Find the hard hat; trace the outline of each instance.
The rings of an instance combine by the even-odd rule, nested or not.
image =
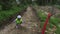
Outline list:
[[[17,18],[21,18],[21,15],[18,15]]]

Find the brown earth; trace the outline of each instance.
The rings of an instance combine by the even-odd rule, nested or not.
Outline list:
[[[24,22],[24,23],[21,24],[22,28],[23,29],[19,28],[21,29],[16,29],[15,26],[16,26],[14,22],[13,22],[7,26],[4,27],[4,29],[0,30],[0,34],[40,34],[40,25],[39,24],[40,22],[35,14],[35,13],[32,9],[31,7],[28,7],[26,12],[24,14],[22,18]]]

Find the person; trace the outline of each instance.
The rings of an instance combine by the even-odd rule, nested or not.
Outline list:
[[[22,18],[21,15],[18,15],[16,19],[16,28],[22,27],[21,26],[22,22]]]

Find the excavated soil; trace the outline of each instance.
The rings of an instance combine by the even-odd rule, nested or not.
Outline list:
[[[22,23],[20,28],[18,29],[15,28],[16,24],[15,25],[14,19],[12,23],[7,26],[4,27],[4,29],[0,30],[0,34],[40,34],[40,25],[39,24],[40,22],[35,14],[35,13],[30,6],[29,8],[28,6],[27,10],[22,17],[23,21],[23,23]]]

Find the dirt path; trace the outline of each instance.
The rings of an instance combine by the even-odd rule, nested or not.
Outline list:
[[[15,26],[16,26],[15,23],[12,22],[12,23],[7,26],[6,25],[4,29],[0,31],[0,34],[38,34],[39,30],[40,30],[38,26],[40,25],[37,23],[41,23],[40,22],[37,18],[35,14],[31,8],[32,7],[28,7],[26,12],[24,14],[22,18],[24,22],[25,23],[20,24],[24,26],[24,29],[22,26],[22,29],[16,29]],[[40,34],[40,33],[39,32],[39,34]]]

